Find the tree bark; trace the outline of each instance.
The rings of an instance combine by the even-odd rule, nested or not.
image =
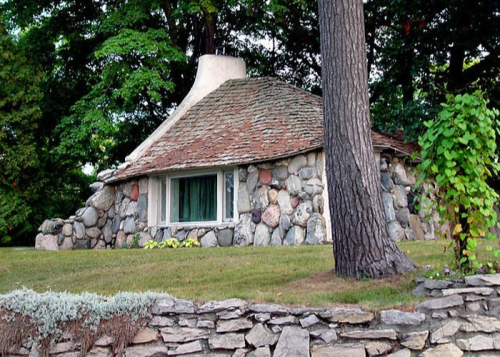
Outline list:
[[[335,270],[337,274],[360,278],[365,277],[375,278],[414,270],[415,266],[397,247],[389,236],[381,198],[379,170],[376,164],[371,140],[363,15],[363,0],[319,0],[319,19],[320,23],[323,85],[326,169],[334,248]]]

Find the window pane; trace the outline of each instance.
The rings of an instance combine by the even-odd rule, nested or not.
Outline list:
[[[175,178],[171,180],[171,222],[190,222],[213,221],[217,221],[217,174],[192,177]]]
[[[226,220],[232,220],[234,217],[234,172],[225,172],[224,175],[224,218]]]

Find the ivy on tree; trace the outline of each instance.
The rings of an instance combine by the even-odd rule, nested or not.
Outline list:
[[[421,155],[422,163],[417,167],[420,172],[416,185],[424,188],[421,208],[435,208],[442,219],[450,223],[455,246],[455,257],[458,267],[466,272],[481,267],[476,258],[477,238],[495,238],[487,229],[497,224],[497,216],[493,208],[499,196],[488,184],[488,179],[497,174],[500,166],[496,159],[496,137],[498,130],[495,119],[500,112],[496,109],[487,109],[487,102],[478,90],[470,95],[447,95],[447,104],[442,104],[443,109],[439,114],[437,120],[425,122],[428,131],[418,140],[422,148]],[[433,196],[433,180],[438,185],[439,191],[434,200],[429,198]]]

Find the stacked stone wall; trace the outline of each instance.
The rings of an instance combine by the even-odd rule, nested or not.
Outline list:
[[[476,275],[459,282],[422,279],[418,281],[417,292],[440,297],[417,304],[415,312],[388,310],[373,312],[354,307],[314,308],[292,308],[274,304],[251,304],[238,299],[200,303],[163,296],[155,301],[146,326],[138,332],[133,341],[125,350],[125,356],[250,357],[327,357],[346,356],[353,357],[380,356],[403,357],[418,356],[423,357],[498,356],[500,352],[500,321],[498,317],[500,310],[500,275]],[[51,355],[76,356],[80,348],[70,334],[65,334],[52,345]],[[87,356],[106,357],[115,355],[112,338],[101,335]],[[21,350],[11,351],[11,356],[36,355],[35,348],[27,339]]]
[[[148,226],[148,178],[142,178],[115,184],[106,183],[116,172],[110,169],[98,174],[98,181],[90,186],[96,192],[86,201],[86,206],[78,210],[75,215],[65,220],[59,219],[45,220],[36,239],[36,248],[43,250],[98,249],[111,248],[121,248],[125,243],[132,244],[135,235],[140,234],[139,246],[152,239],[158,242],[174,237],[181,242],[188,238],[199,241],[202,247],[233,246],[273,246],[330,243],[332,238],[327,235],[327,220],[324,214],[327,195],[324,182],[323,152],[318,151],[286,159],[239,167],[237,200],[238,222],[214,226],[172,225],[168,227],[158,226]],[[423,210],[417,213],[414,209],[412,191],[415,180],[410,168],[397,159],[385,153],[380,160],[381,181],[383,190],[382,197],[390,235],[395,242],[404,239],[413,240],[434,239],[438,219],[435,212]]]
[[[65,220],[58,218],[45,221],[39,229],[39,233],[36,238],[36,249],[45,250],[99,249],[110,248],[114,247],[119,248],[126,242],[131,244],[136,233],[140,235],[141,243],[151,240],[151,236],[147,229],[147,206],[148,182],[147,178],[129,181],[115,185],[104,184],[106,180],[114,174],[115,170],[105,170],[98,175],[98,181],[90,186],[94,193],[87,201],[85,207],[81,208],[72,216]]]

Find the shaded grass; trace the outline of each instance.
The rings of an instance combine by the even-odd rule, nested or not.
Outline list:
[[[373,309],[396,307],[401,308],[410,308],[421,300],[412,294],[414,275],[399,276],[386,279],[361,281],[334,276],[332,246],[301,246],[297,247],[260,247],[203,249],[123,250],[40,252],[30,249],[0,248],[0,294],[23,286],[41,292],[48,290],[78,293],[86,291],[109,295],[122,291],[140,292],[149,290],[169,293],[175,297],[201,301],[226,299],[235,297],[252,301],[273,302],[288,305],[315,306],[332,306],[338,304],[354,304]],[[431,242],[402,242],[399,247],[419,266],[430,264],[437,267],[450,261],[452,256],[451,252],[442,253],[449,241]]]

